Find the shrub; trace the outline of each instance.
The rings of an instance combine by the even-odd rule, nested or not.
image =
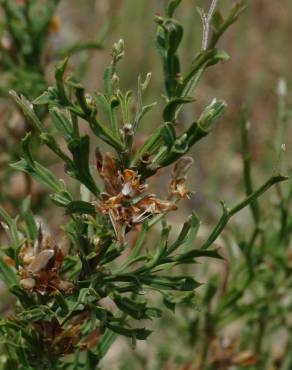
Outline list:
[[[182,273],[178,266],[195,264],[199,257],[222,258],[214,244],[232,216],[250,204],[255,217],[257,199],[272,186],[287,179],[280,175],[274,176],[256,190],[247,187],[247,196],[230,209],[222,202],[222,217],[203,243],[198,245],[196,238],[200,222],[195,212],[183,224],[177,237],[171,236],[171,227],[165,218],[168,213],[176,210],[180,200],[191,196],[186,185],[186,174],[193,160],[185,155],[197,142],[209,134],[211,127],[225,112],[226,102],[214,99],[186,129],[181,127],[179,114],[184,105],[193,101],[192,93],[206,69],[228,59],[227,53],[215,47],[219,38],[237,18],[245,6],[240,2],[235,4],[226,18],[214,9],[215,1],[207,15],[201,11],[204,26],[202,47],[186,70],[180,68],[178,51],[183,35],[183,27],[173,16],[181,1],[173,0],[167,4],[165,16],[156,16],[157,28],[156,44],[162,60],[165,91],[164,102],[161,112],[162,124],[149,135],[142,145],[138,146],[135,138],[143,119],[154,104],[144,105],[143,93],[149,84],[151,75],[138,78],[138,88],[133,111],[132,92],[123,92],[119,85],[118,64],[125,53],[122,39],[113,46],[111,63],[104,73],[104,92],[85,93],[85,88],[74,75],[66,75],[67,58],[55,68],[55,85],[50,87],[31,103],[21,94],[11,91],[11,96],[33,126],[43,145],[48,147],[63,163],[66,174],[80,184],[80,196],[71,189],[71,182],[57,179],[49,169],[37,161],[31,150],[31,134],[27,133],[22,142],[22,157],[12,168],[26,173],[49,190],[53,204],[64,209],[66,216],[60,228],[65,236],[62,242],[56,240],[37,223],[26,200],[22,213],[14,219],[2,208],[0,214],[10,239],[0,259],[0,276],[17,299],[14,314],[1,320],[1,342],[6,352],[5,369],[96,369],[118,335],[130,338],[133,344],[138,340],[145,340],[151,333],[148,327],[148,320],[159,318],[164,314],[162,309],[152,305],[151,295],[157,292],[161,295],[164,306],[171,309],[183,302],[193,302],[195,289],[200,285],[191,274]],[[159,197],[148,190],[148,180],[159,176],[159,170],[172,165],[169,188],[164,197]],[[151,245],[145,246],[155,225],[162,225],[159,238],[151,240]],[[41,119],[35,112],[37,106],[49,111],[49,122]],[[95,165],[91,166],[90,149],[95,146]],[[91,136],[84,133],[85,126],[91,130]],[[56,134],[62,136],[63,142],[56,138]],[[213,33],[209,39],[209,27]]]

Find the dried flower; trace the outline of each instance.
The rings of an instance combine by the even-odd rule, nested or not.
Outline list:
[[[66,293],[71,293],[73,289],[73,284],[60,278],[59,274],[64,258],[63,252],[58,246],[53,244],[52,239],[48,236],[43,236],[41,229],[39,231],[39,237],[34,246],[26,242],[22,245],[19,256],[22,264],[19,268],[20,279],[21,277],[20,283],[23,288],[29,291],[35,291],[43,295],[49,291],[53,292],[57,290],[60,290]]]
[[[38,321],[34,323],[35,330],[39,333],[41,340],[44,344],[47,351],[52,354],[56,356],[63,356],[74,352],[75,347],[79,340],[80,334],[80,325],[71,325],[67,328],[63,329],[59,322],[55,318],[50,321]]]
[[[176,205],[167,200],[160,200],[153,194],[146,194],[145,192],[149,186],[141,181],[141,178],[137,171],[126,169],[122,171],[118,169],[114,158],[108,152],[103,159],[98,151],[97,158],[97,168],[104,182],[106,192],[102,194],[102,199],[97,206],[102,213],[109,215],[115,230],[118,238],[122,238],[122,234],[125,229],[130,228],[134,225],[142,223],[146,219],[154,215],[177,209]]]
[[[193,158],[189,157],[183,157],[178,160],[174,166],[172,173],[172,179],[170,183],[170,191],[171,195],[177,198],[187,198],[190,196],[190,192],[187,190],[186,185],[186,174],[189,169],[193,163]]]

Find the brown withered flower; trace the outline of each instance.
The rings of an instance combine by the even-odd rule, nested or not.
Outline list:
[[[33,323],[34,329],[39,333],[40,339],[46,351],[52,356],[63,356],[74,352],[75,348],[79,341],[80,335],[80,325],[71,325],[64,329],[60,324],[57,319],[53,319],[50,321],[37,321]]]
[[[98,329],[93,330],[80,342],[81,331],[81,327],[85,319],[88,319],[88,317],[83,317],[83,319],[76,323],[72,321],[64,328],[55,317],[49,321],[41,320],[33,323],[33,328],[38,332],[41,343],[42,342],[43,346],[48,353],[52,356],[64,356],[70,354],[74,352],[77,345],[81,352],[90,348],[95,348],[100,338],[100,333]]]
[[[60,278],[60,270],[64,259],[64,255],[60,247],[54,244],[50,236],[43,235],[43,234],[40,228],[38,238],[34,246],[27,242],[22,245],[19,256],[22,265],[19,267],[20,283],[23,288],[31,292],[34,291],[43,295],[47,292],[53,292],[60,290],[67,294],[73,291],[73,284]]]
[[[186,184],[186,176],[187,172],[193,163],[193,158],[189,157],[182,157],[182,158],[178,160],[174,166],[172,173],[172,179],[170,183],[170,191],[171,195],[179,199],[185,198],[189,198],[190,197],[190,193],[187,189]]]
[[[138,172],[130,169],[119,170],[115,160],[108,152],[103,159],[99,150],[96,153],[97,161],[97,168],[100,175],[104,182],[105,191],[102,195],[102,199],[97,204],[98,210],[110,217],[118,239],[122,240],[126,229],[132,228],[133,226],[141,223],[146,219],[154,215],[174,210],[178,207],[168,200],[161,200],[157,198],[155,194],[147,194],[146,191],[149,186],[141,181],[141,177]]]

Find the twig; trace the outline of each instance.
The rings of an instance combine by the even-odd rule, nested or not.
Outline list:
[[[203,25],[203,29],[202,46],[202,50],[207,50],[208,46],[209,33],[210,29],[210,23],[214,12],[218,3],[218,0],[212,0],[208,13],[206,13],[202,12],[201,17]]]
[[[226,225],[232,216],[233,216],[252,202],[253,202],[260,196],[264,193],[272,186],[280,182],[287,180],[289,178],[280,175],[272,177],[258,189],[248,196],[242,201],[232,208],[230,209],[226,208],[225,204],[223,202],[222,205],[223,209],[223,213],[219,221],[210,235],[203,245],[200,247],[203,249],[207,249],[210,245],[214,243],[223,230]]]

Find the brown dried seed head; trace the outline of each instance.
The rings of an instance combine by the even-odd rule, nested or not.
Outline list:
[[[126,230],[132,229],[134,225],[142,223],[146,219],[156,214],[162,213],[177,209],[177,208],[171,201],[157,199],[156,195],[142,195],[147,190],[148,185],[141,181],[141,176],[137,171],[130,169],[119,170],[117,166],[117,162],[111,154],[107,153],[103,159],[98,151],[97,157],[99,165],[98,166],[100,175],[104,181],[106,192],[101,194],[101,201],[96,204],[97,209],[104,214],[109,216],[118,240],[123,240],[125,235]]]

